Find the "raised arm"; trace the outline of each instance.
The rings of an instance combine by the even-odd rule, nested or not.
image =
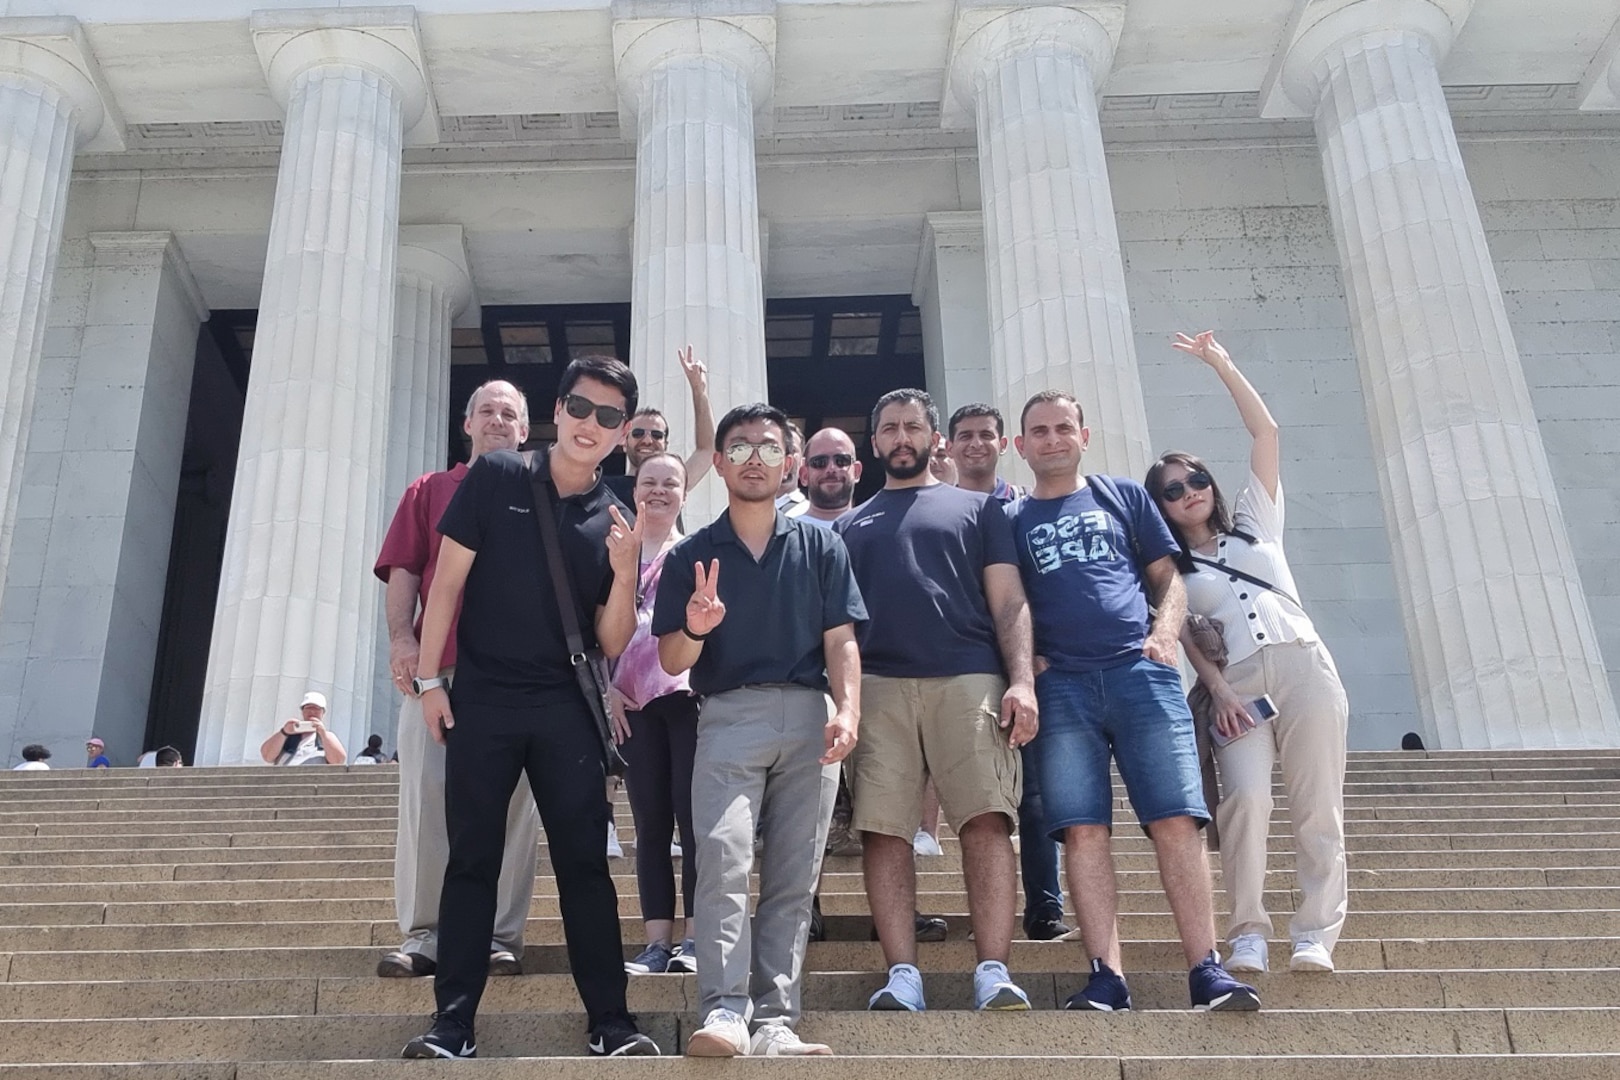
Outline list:
[[[613,521],[607,536],[610,563],[615,577],[606,603],[597,606],[595,614],[595,632],[599,646],[609,659],[617,659],[625,650],[634,634],[637,624],[636,597],[643,529],[640,513],[633,526],[627,521],[617,506],[611,506],[610,511]]]
[[[287,737],[284,731],[285,723],[277,727],[273,733],[267,738],[261,746],[261,757],[266,764],[274,765],[282,747]]]
[[[1250,467],[1255,476],[1266,486],[1268,496],[1275,500],[1279,476],[1279,428],[1258,392],[1238,369],[1228,353],[1215,339],[1212,331],[1205,331],[1193,337],[1178,333],[1173,347],[1196,357],[1214,369],[1232,397],[1251,439]]]
[[[702,479],[713,463],[715,424],[708,394],[706,366],[701,360],[694,359],[692,346],[688,345],[684,351],[677,355],[689,383],[692,396],[695,449],[686,461],[687,489],[691,489]]]
[[[666,673],[673,676],[689,670],[697,661],[703,649],[703,641],[725,618],[725,605],[717,596],[718,559],[711,561],[707,570],[700,561],[694,565],[695,588],[685,608],[683,625],[680,630],[660,635],[658,649],[660,664]]]

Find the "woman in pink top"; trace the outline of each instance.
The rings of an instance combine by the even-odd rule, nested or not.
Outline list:
[[[643,535],[637,595],[638,625],[629,645],[614,666],[614,688],[623,705],[622,750],[628,765],[626,780],[636,832],[635,851],[639,896],[646,927],[647,947],[625,966],[631,975],[695,971],[695,952],[689,937],[675,947],[675,884],[671,845],[675,825],[679,823],[681,843],[681,891],[685,918],[690,921],[696,880],[696,842],[692,827],[691,792],[698,719],[698,700],[691,692],[685,674],[670,677],[659,664],[657,639],[650,634],[654,600],[665,558],[682,537],[677,521],[685,500],[687,474],[681,458],[662,452],[643,461],[637,470],[634,491],[638,521]]]
[[[1348,910],[1343,808],[1348,702],[1332,658],[1303,608],[1283,548],[1284,497],[1280,481],[1278,427],[1261,398],[1209,331],[1193,337],[1179,335],[1174,347],[1209,364],[1227,388],[1251,437],[1249,477],[1230,510],[1204,462],[1188,453],[1164,453],[1144,481],[1184,551],[1180,559],[1190,610],[1220,624],[1228,658],[1224,672],[1184,638],[1183,645],[1214,705],[1217,751],[1222,791],[1218,812],[1224,885],[1232,906],[1228,971],[1262,971],[1267,969],[1267,936],[1273,928],[1263,903],[1274,760],[1280,759],[1295,844],[1295,864],[1301,900],[1290,922],[1291,971],[1333,971],[1332,954]],[[1275,708],[1274,719],[1253,702],[1267,695]]]

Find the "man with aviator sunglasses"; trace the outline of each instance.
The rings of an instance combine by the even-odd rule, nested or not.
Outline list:
[[[636,474],[642,462],[653,456],[670,450],[670,429],[667,417],[655,406],[644,405],[633,413],[623,440],[626,463],[626,473],[604,477],[605,484],[625,505],[633,508]],[[707,389],[707,372],[705,363],[694,358],[693,346],[677,352],[677,358],[690,386],[692,399],[695,448],[685,461],[688,492],[694,487],[710,469],[714,454],[714,421]]]

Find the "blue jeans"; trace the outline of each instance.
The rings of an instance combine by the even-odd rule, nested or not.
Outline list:
[[[1172,817],[1191,816],[1202,826],[1210,820],[1203,797],[1193,724],[1176,669],[1142,657],[1101,671],[1076,673],[1048,670],[1036,678],[1041,731],[1031,745],[1044,798],[1046,827],[1056,840],[1072,825],[1112,825],[1112,791],[1108,764],[1113,757],[1141,825]]]
[[[1020,842],[1020,863],[1025,896],[1023,924],[1027,936],[1036,921],[1061,920],[1064,912],[1064,903],[1058,864],[1058,846],[1048,839],[1040,781],[1032,751],[1027,747],[1022,750],[1024,761],[1024,788],[1018,811]]]

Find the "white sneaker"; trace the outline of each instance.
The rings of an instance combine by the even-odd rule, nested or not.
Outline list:
[[[1233,939],[1231,952],[1224,965],[1227,972],[1264,972],[1268,970],[1268,944],[1264,935],[1257,933],[1244,933]]]
[[[709,1013],[703,1024],[689,1039],[686,1052],[688,1056],[713,1058],[743,1056],[749,1054],[750,1040],[747,1025],[742,1016],[723,1008],[716,1008]]]
[[[670,854],[672,858],[678,858],[683,856],[683,850],[679,840],[671,841],[670,850]]]
[[[624,858],[624,853],[617,832],[616,823],[610,821],[607,836],[606,850],[608,858]]]
[[[926,1009],[920,972],[914,965],[901,963],[890,967],[888,983],[869,999],[869,1011],[905,1011],[920,1012]]]
[[[937,838],[919,827],[914,837],[913,844],[915,854],[921,856],[942,856],[943,852]]]
[[[1335,970],[1331,955],[1327,948],[1318,942],[1307,940],[1295,942],[1289,966],[1290,970],[1296,972],[1323,972],[1330,973]]]
[[[829,1045],[817,1043],[808,1043],[801,1041],[794,1031],[781,1024],[769,1023],[761,1026],[752,1038],[748,1052],[749,1056],[777,1057],[824,1056],[833,1054]]]
[[[984,961],[977,965],[974,973],[975,1007],[981,1011],[1027,1011],[1032,1008],[1027,994],[1012,981],[1005,964],[997,961]]]

